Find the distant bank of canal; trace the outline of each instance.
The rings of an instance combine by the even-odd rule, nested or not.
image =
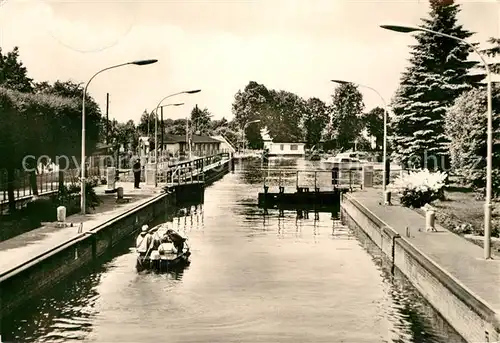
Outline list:
[[[259,161],[236,165],[235,171],[205,190],[205,203],[173,218],[165,218],[173,228],[187,231],[193,251],[191,267],[180,273],[163,275],[139,274],[135,271],[135,255],[130,248],[134,245],[133,238],[123,243],[96,269],[79,273],[2,322],[0,329],[3,341],[30,342],[63,342],[72,341],[107,342],[291,342],[395,342],[402,343],[417,342],[454,343],[463,341],[397,273],[394,277],[378,249],[361,232],[352,232],[342,226],[332,213],[309,214],[309,218],[298,218],[295,211],[284,211],[284,217],[279,217],[279,210],[269,210],[268,216],[256,205],[258,192],[262,190],[262,183],[255,178]],[[288,167],[300,166],[316,162],[288,161]]]

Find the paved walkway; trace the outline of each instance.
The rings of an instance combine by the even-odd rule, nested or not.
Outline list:
[[[494,260],[484,260],[482,248],[451,232],[436,224],[437,232],[425,232],[425,217],[412,210],[399,205],[387,206],[381,205],[382,195],[380,189],[370,188],[350,194],[380,219],[395,230],[423,253],[433,260],[446,271],[452,275],[473,292],[487,302],[493,309],[500,310],[500,292],[498,288],[500,284],[500,260],[497,256]],[[406,226],[410,231],[410,238],[406,238]]]
[[[56,247],[78,235],[78,224],[83,222],[83,230],[84,232],[92,229],[115,217],[124,213],[146,202],[161,193],[161,188],[156,188],[142,184],[140,189],[134,189],[132,183],[122,182],[118,182],[115,187],[124,187],[124,197],[130,198],[130,203],[116,204],[116,194],[105,194],[106,185],[95,187],[96,193],[103,199],[103,204],[96,208],[95,212],[84,216],[80,214],[71,215],[67,219],[67,223],[74,223],[74,227],[56,228],[55,225],[47,225],[4,241],[0,243],[0,275],[51,249]]]

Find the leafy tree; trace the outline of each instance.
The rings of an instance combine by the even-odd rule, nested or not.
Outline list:
[[[238,91],[235,96],[235,99],[232,105],[232,112],[234,116],[234,122],[240,132],[242,131],[246,123],[255,120],[259,120],[262,122],[248,125],[245,134],[245,136],[249,143],[249,146],[253,148],[261,148],[263,143],[260,134],[260,128],[266,126],[271,126],[272,118],[269,114],[272,112],[273,100],[273,96],[265,86],[254,81],[250,81],[243,91]]]
[[[220,120],[212,120],[210,124],[210,130],[211,132],[215,132],[223,128],[225,129],[228,128],[230,123],[229,123],[225,117],[224,117]]]
[[[383,145],[384,131],[384,113],[385,113],[384,109],[379,107],[375,107],[370,111],[363,117],[364,126],[367,128],[368,134],[375,137],[376,145],[378,149]]]
[[[155,123],[155,117],[154,112],[147,112],[147,110],[144,110],[143,115],[142,113],[138,126],[137,124],[137,128],[140,134],[144,136],[149,136],[154,135]]]
[[[174,119],[176,120],[170,119],[166,119],[164,124],[165,130],[165,134],[178,135],[185,135],[186,133],[186,119]]]
[[[71,127],[67,127],[67,131],[72,132],[71,145],[71,151],[77,152],[81,147],[81,115],[82,99],[84,88],[83,83],[76,83],[70,80],[66,81],[62,81],[58,80],[52,84],[45,82],[35,84],[34,90],[40,99],[46,98],[61,99],[68,99],[77,106],[78,110],[73,115],[77,117],[71,118]],[[96,143],[104,140],[105,135],[102,129],[105,120],[102,116],[99,106],[92,96],[87,93],[85,100],[86,126],[86,148],[88,152],[94,151]],[[54,146],[43,148],[47,149],[49,154],[53,152],[61,151],[59,139],[53,142]],[[55,131],[58,131],[57,122],[52,124],[56,127]]]
[[[419,32],[415,37],[418,43],[412,47],[410,65],[407,70],[402,76],[399,88],[393,101],[392,106],[395,116],[392,125],[394,132],[392,139],[394,147],[393,157],[405,164],[412,160],[418,168],[425,165],[429,168],[445,168],[448,163],[448,145],[449,141],[444,132],[444,117],[446,110],[460,94],[472,87],[476,87],[485,76],[467,74],[477,63],[468,61],[469,47],[455,40],[425,32]],[[471,37],[473,33],[466,30],[457,22],[457,16],[460,10],[459,6],[452,1],[430,0],[430,19],[422,19],[422,27],[435,31],[455,36],[464,39]],[[430,154],[436,156],[437,165],[429,165],[427,158]]]
[[[190,117],[192,125],[191,130],[193,133],[208,134],[210,130],[210,126],[211,120],[212,115],[207,108],[202,109],[204,110],[199,109],[198,105],[196,105],[191,112],[191,117]]]
[[[317,145],[321,142],[322,138],[322,133],[326,127],[329,122],[329,115],[330,109],[324,102],[317,98],[311,98],[306,101],[305,107],[305,116],[304,120],[305,138],[308,147],[312,146]]]
[[[305,111],[305,104],[303,99],[293,93],[281,90],[282,91],[272,91],[273,97],[274,97],[273,106],[267,121],[271,123],[267,126],[271,137],[273,137],[276,142],[299,142],[303,141],[303,120],[302,116]]]
[[[2,54],[2,50],[0,47],[0,86],[4,87],[8,89],[16,90],[22,92],[32,92],[33,88],[32,79],[28,77],[28,73],[26,68],[23,64],[19,59],[19,51],[18,47],[14,47],[14,49],[6,54]]]
[[[264,127],[268,128],[272,137],[275,141],[290,142],[304,140],[304,125],[303,114],[305,111],[305,101],[298,96],[290,92],[284,91],[269,90],[265,86],[254,81],[250,81],[243,91],[238,91],[235,96],[235,100],[232,108],[234,116],[233,125],[237,125],[240,132],[245,128],[244,136],[248,141],[251,148],[261,148],[263,143],[260,133],[260,129]],[[260,122],[247,125],[246,124],[255,120],[260,120]]]
[[[449,148],[452,167],[456,174],[460,175],[464,184],[477,190],[484,191],[486,182],[486,174],[487,130],[487,115],[486,117],[487,101],[484,89],[472,89],[458,97],[453,106],[448,109],[445,119],[445,132],[450,140]],[[500,195],[500,115],[496,111],[493,124],[494,132],[493,163],[493,178],[494,194]],[[495,108],[500,108],[500,90],[495,88],[494,93],[493,104]]]
[[[132,151],[136,151],[138,145],[139,133],[132,119],[125,123],[121,123],[113,119],[110,123],[109,138],[109,142],[116,144],[115,148],[122,146],[126,149],[130,149]]]
[[[15,209],[14,191],[15,169],[35,168],[35,160],[44,155],[58,162],[57,156],[67,156],[70,163],[73,156],[79,156],[81,149],[81,103],[73,98],[65,98],[48,94],[29,94],[6,89],[0,87],[0,110],[2,114],[0,118],[0,146],[9,151],[0,162],[0,167],[7,170],[9,184],[8,188],[9,204],[11,209]],[[98,129],[99,117],[89,116],[87,120],[87,150],[91,152],[98,140]],[[27,158],[30,154],[35,158]]]
[[[348,149],[353,146],[355,139],[359,136],[361,129],[361,118],[364,108],[363,97],[355,85],[351,83],[348,83],[339,85],[332,96],[332,125],[335,129],[335,139],[337,143],[337,148],[344,150]]]

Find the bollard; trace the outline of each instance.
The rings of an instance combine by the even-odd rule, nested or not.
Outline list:
[[[362,170],[362,182],[361,184],[363,189],[373,187],[373,166],[369,165],[363,165]]]
[[[119,200],[123,199],[124,195],[124,192],[123,187],[118,187],[117,190],[117,199]]]
[[[333,167],[332,170],[332,185],[338,185],[339,183],[339,168],[337,167]]]
[[[115,167],[109,167],[106,169],[106,173],[107,189],[105,190],[111,191],[115,189],[116,177],[116,173],[117,171]]]
[[[391,205],[391,192],[389,191],[385,191],[384,196],[384,205]]]
[[[429,210],[427,211],[426,212],[426,231],[436,231],[435,226],[435,213],[433,210]]]
[[[66,218],[66,207],[64,206],[61,206],[57,207],[57,221],[63,223],[65,222]]]

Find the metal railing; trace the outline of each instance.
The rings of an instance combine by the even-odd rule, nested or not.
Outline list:
[[[351,190],[357,188],[361,188],[361,172],[356,170],[340,170],[335,176],[331,170],[307,170],[285,169],[261,169],[264,173],[263,180],[264,187],[268,189],[275,187],[282,189],[292,187],[297,190],[301,191],[305,190],[322,191],[330,191],[336,188],[347,188]]]
[[[4,169],[0,171],[0,213],[4,213],[9,204],[9,196],[8,194],[9,186],[12,186],[15,204],[16,208],[21,208],[36,195],[41,196],[45,196],[57,193],[60,184],[68,185],[71,184],[77,184],[79,179],[79,171],[76,169],[68,169],[70,170],[60,171],[43,172],[35,175],[36,179],[36,192],[31,180],[33,176],[26,172],[16,170],[13,178],[14,180],[9,183],[7,173]],[[88,170],[88,175],[93,177],[93,170]]]
[[[229,160],[231,156],[230,153],[224,152],[220,152],[216,154],[190,160],[180,161],[166,165],[159,163],[157,171],[158,184],[167,184],[165,183],[177,184],[199,182],[204,182],[204,172],[214,167],[222,161]],[[133,175],[132,170],[120,170],[120,179],[123,181],[133,181]],[[145,173],[142,173],[141,178],[145,181],[144,177]]]

